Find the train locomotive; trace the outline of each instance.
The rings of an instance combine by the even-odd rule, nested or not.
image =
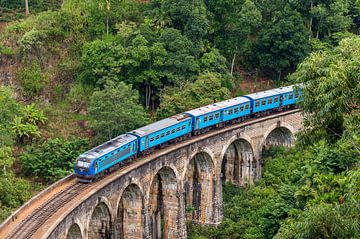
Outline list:
[[[74,167],[74,171],[80,182],[90,182],[97,178],[99,178],[110,171],[110,169],[117,165],[124,164],[134,159],[148,154],[159,148],[165,147],[170,144],[187,139],[189,137],[207,132],[215,128],[220,128],[230,124],[240,123],[250,118],[258,117],[285,110],[295,108],[297,102],[301,100],[302,94],[301,85],[297,86],[293,85],[250,94],[216,103],[188,111],[153,123],[119,136],[104,143],[80,155],[76,160]]]

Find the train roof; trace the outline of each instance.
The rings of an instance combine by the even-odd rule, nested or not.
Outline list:
[[[218,103],[213,103],[215,104],[205,106],[203,107],[198,108],[188,111],[185,112],[185,113],[196,117],[197,116],[198,116],[214,112],[215,111],[219,110],[223,108],[222,106],[217,104]]]
[[[222,108],[226,108],[230,107],[244,103],[250,102],[250,99],[243,97],[238,97],[234,98],[227,100],[216,103],[216,105],[218,105],[222,107]]]
[[[280,93],[274,90],[268,90],[266,91],[258,92],[246,95],[246,97],[248,97],[254,100],[260,99],[273,96],[275,95],[279,95]]]
[[[120,147],[137,139],[137,137],[133,135],[129,134],[125,134],[118,136],[88,151],[81,155],[80,157],[97,158],[102,156]]]
[[[198,108],[188,111],[184,112],[186,113],[196,117],[199,116],[223,109],[244,103],[250,102],[251,101],[247,98],[243,97],[237,97],[231,99],[215,103],[214,104]]]
[[[145,135],[147,135],[169,127],[177,124],[189,118],[189,116],[185,114],[178,114],[162,120],[161,120],[145,126],[141,128],[131,131],[130,133],[137,135],[141,137]]]
[[[294,90],[294,85],[290,85],[292,86],[287,86],[274,89],[273,90],[279,93],[284,93],[293,92]]]

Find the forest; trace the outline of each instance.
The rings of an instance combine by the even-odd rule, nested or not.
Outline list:
[[[46,186],[72,172],[74,159],[89,148],[125,132],[186,110],[264,89],[297,83],[304,83],[304,100],[300,106],[305,114],[304,131],[297,136],[297,144],[293,149],[273,148],[263,154],[264,167],[263,178],[254,184],[243,187],[224,185],[224,222],[217,228],[188,224],[190,238],[360,238],[360,36],[360,0],[98,0],[0,0],[0,221]],[[27,1],[29,13],[24,10]]]

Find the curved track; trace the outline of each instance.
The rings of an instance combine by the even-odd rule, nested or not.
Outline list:
[[[114,172],[93,183],[87,184],[78,183],[75,176],[63,183],[58,183],[51,188],[46,190],[38,195],[36,200],[33,199],[7,219],[7,221],[0,225],[0,238],[13,239],[19,239],[42,238],[46,235],[58,224],[60,219],[70,212],[74,207],[85,200],[103,187],[141,165],[153,160],[162,155],[170,152],[178,148],[212,136],[218,133],[261,121],[274,117],[298,112],[300,110],[292,110],[280,113],[257,119],[253,119],[242,123],[230,126],[193,137],[187,140],[156,151],[150,155],[140,160],[135,161],[130,164],[124,165],[121,169]],[[16,220],[9,220],[13,218]]]
[[[17,227],[11,234],[6,237],[11,238],[17,239],[24,238],[31,238],[33,235],[51,216],[55,212],[64,206],[67,202],[71,201],[74,197],[78,195],[78,191],[90,186],[87,184],[76,183],[62,191],[56,194],[42,205],[34,210],[32,214],[28,215]]]

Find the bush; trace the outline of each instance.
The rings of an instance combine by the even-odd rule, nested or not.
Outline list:
[[[0,177],[0,221],[6,218],[10,214],[12,210],[20,206],[24,203],[31,197],[33,188],[29,182],[23,179],[14,177],[13,175],[9,175]]]
[[[88,141],[84,139],[80,138],[71,138],[67,140],[60,138],[56,138],[54,139],[50,139],[39,144],[27,147],[26,151],[20,158],[25,170],[25,173],[28,175],[33,176],[41,180],[49,182],[53,182],[64,177],[69,174],[73,172],[73,168],[75,159],[89,147]]]
[[[46,80],[44,76],[41,71],[40,65],[35,63],[31,65],[30,66],[19,69],[18,74],[17,72],[17,77],[22,87],[22,91],[23,95],[27,97],[32,98],[38,95],[43,91],[46,81]]]
[[[42,111],[38,109],[37,108],[35,104],[30,104],[21,109],[21,115],[19,116],[15,116],[15,117],[12,123],[12,127],[13,131],[17,137],[19,142],[23,143],[28,140],[32,140],[34,138],[40,138],[41,134],[39,128],[40,125],[44,124],[47,119]]]

